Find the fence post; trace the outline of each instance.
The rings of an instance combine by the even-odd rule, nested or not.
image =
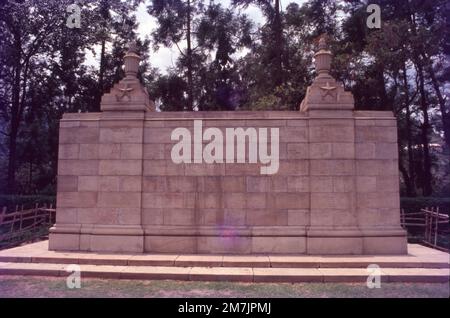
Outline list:
[[[23,207],[22,205],[22,210],[20,212],[20,219],[19,228],[19,232],[22,231],[23,221],[23,216],[24,212]]]
[[[56,221],[56,211],[55,213],[52,211],[50,210],[53,210],[53,204],[51,203],[49,207],[49,224],[54,224]]]
[[[14,212],[13,217],[11,223],[10,230],[9,234],[10,232],[10,234],[14,232],[14,226],[16,221],[17,211],[17,205],[16,207],[16,212]]]
[[[2,224],[4,217],[6,214],[7,207],[5,205],[2,209],[2,211],[0,215],[0,224]]]
[[[430,224],[429,239],[429,243],[432,244],[433,238],[432,240],[433,234],[433,225],[434,217],[435,213],[434,215],[434,209],[435,211],[434,206],[431,210],[430,219]]]
[[[438,229],[439,219],[439,207],[436,208],[435,223],[435,230],[434,245],[437,246]]]
[[[40,204],[36,203],[34,212],[34,216],[32,228],[33,229],[37,226],[38,220],[39,209],[39,205]]]
[[[404,209],[401,209],[401,224],[402,228],[406,228],[405,221],[405,213]]]

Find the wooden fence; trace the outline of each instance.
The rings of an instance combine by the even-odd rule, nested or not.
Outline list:
[[[439,208],[428,208],[422,209],[418,212],[410,212],[406,213],[402,208],[401,213],[401,226],[408,231],[409,237],[420,241],[424,244],[434,248],[448,252],[449,248],[450,231],[449,218],[448,214],[439,213]]]
[[[5,206],[0,213],[0,249],[14,246],[25,242],[34,240],[48,235],[49,228],[55,223],[56,211],[51,205],[46,205],[40,206],[36,205],[33,209],[24,209],[17,206],[14,212],[8,212]],[[401,226],[408,231],[409,238],[420,242],[431,247],[448,252],[449,250],[450,231],[449,216],[448,214],[439,213],[439,208],[426,208],[416,212],[405,212],[402,208],[401,213]]]
[[[48,206],[46,205],[40,206],[36,205],[34,209],[23,209],[23,207],[16,206],[15,212],[7,212],[7,208],[5,206],[0,213],[0,248],[5,248],[14,246],[43,237],[47,236],[49,228],[55,223],[56,210],[52,208],[52,205]]]

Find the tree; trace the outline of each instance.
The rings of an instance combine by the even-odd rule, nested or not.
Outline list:
[[[260,30],[259,36],[264,48],[261,61],[270,71],[270,78],[273,83],[273,88],[283,84],[285,77],[285,72],[288,67],[288,59],[285,42],[284,25],[284,20],[280,0],[232,0],[232,4],[235,6],[247,7],[253,4],[259,7],[266,19],[266,23]]]
[[[381,6],[383,14],[382,29],[369,30],[365,25],[367,1],[353,1],[343,6],[349,14],[343,22],[343,35],[339,42],[337,61],[338,77],[349,84],[354,93],[356,108],[369,109],[394,110],[399,119],[400,154],[406,158],[400,157],[400,169],[409,195],[416,195],[416,186],[421,188],[423,195],[431,195],[433,191],[433,179],[432,171],[435,159],[430,147],[430,138],[436,138],[436,130],[437,106],[445,104],[444,100],[439,97],[441,83],[432,81],[433,65],[442,55],[444,26],[443,7],[444,1],[410,1],[398,2],[384,0],[375,2]],[[446,116],[445,111],[441,111],[442,121]],[[415,143],[418,137],[421,144]],[[402,147],[408,148],[406,153]],[[408,163],[406,168],[404,162]]]
[[[199,20],[198,26],[196,30],[198,45],[204,52],[215,52],[212,62],[202,68],[200,100],[199,107],[200,110],[233,110],[237,108],[239,100],[241,82],[238,75],[237,64],[233,55],[242,49],[250,47],[252,42],[251,33],[253,26],[245,15],[236,15],[232,9],[225,9],[219,4],[212,2],[206,9]]]
[[[3,102],[2,109],[9,124],[7,135],[9,140],[8,153],[8,163],[7,192],[15,193],[15,182],[17,151],[17,140],[26,107],[26,99],[29,87],[30,73],[34,60],[39,54],[51,51],[50,40],[64,22],[64,3],[44,0],[34,0],[26,2],[6,1],[0,9],[1,44],[3,59],[7,63],[3,70],[9,74],[4,82],[11,94],[11,99]]]
[[[7,138],[8,144],[6,148],[8,163],[5,190],[10,193],[31,193],[47,189],[54,192],[58,146],[58,120],[64,112],[87,111],[99,108],[94,106],[102,92],[99,88],[95,68],[84,65],[86,49],[91,48],[99,40],[96,23],[97,4],[87,0],[78,2],[82,9],[82,27],[70,29],[66,25],[68,14],[65,10],[73,1],[54,1],[36,0],[18,1],[8,0],[0,8],[0,123],[4,123],[0,132]],[[105,88],[120,76],[125,43],[134,36],[137,25],[134,17],[129,14],[130,4],[120,4],[115,1],[101,1],[123,11],[122,19],[113,19],[113,26],[116,31],[112,39],[113,52],[104,54],[104,64],[108,71],[104,71],[103,80]],[[148,49],[149,41],[138,42],[143,53]],[[124,26],[121,20],[132,21]],[[148,65],[144,62],[142,72]],[[147,59],[149,54],[142,54]]]
[[[170,48],[175,45],[178,49],[182,57],[183,63],[182,67],[185,69],[187,84],[187,110],[193,110],[196,97],[194,91],[194,60],[197,48],[193,45],[193,31],[198,20],[198,16],[203,7],[203,0],[152,0],[148,8],[148,13],[156,17],[158,24],[158,28],[153,32],[154,46],[157,50],[160,44]],[[180,45],[184,40],[186,48],[182,49]]]

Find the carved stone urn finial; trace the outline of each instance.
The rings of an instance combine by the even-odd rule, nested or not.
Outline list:
[[[349,92],[345,91],[341,83],[337,82],[330,73],[333,56],[327,45],[326,35],[322,35],[318,44],[318,51],[314,54],[315,59],[314,63],[316,69],[317,75],[313,82],[307,89],[306,95],[300,106],[300,110],[304,112],[309,111],[311,116],[314,111],[317,116],[317,111],[327,111],[354,110],[354,102],[353,95]]]
[[[139,64],[141,60],[141,58],[137,53],[137,47],[136,42],[133,41],[128,44],[128,50],[124,57],[125,73],[127,77],[137,77],[138,72],[139,68]]]
[[[331,69],[332,55],[331,51],[328,48],[328,47],[325,36],[322,36],[319,41],[318,49],[319,47],[319,49],[314,56],[315,58],[315,67],[318,74],[319,74],[318,77],[329,76],[329,73]]]
[[[131,42],[127,44],[127,51],[124,57],[124,65],[125,77],[120,82],[115,84],[110,91],[102,96],[101,106],[101,110],[107,112],[118,111],[122,112],[155,111],[155,106],[152,100],[150,100],[147,90],[137,77],[141,58],[138,53],[136,42]]]
[[[325,36],[322,36],[319,40],[319,44],[318,46],[319,50],[326,50],[327,48],[327,44]]]

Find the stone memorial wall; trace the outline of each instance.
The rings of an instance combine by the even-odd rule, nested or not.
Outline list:
[[[406,254],[406,234],[400,227],[398,159],[396,120],[391,112],[355,111],[352,95],[329,75],[331,55],[322,41],[316,56],[317,77],[309,88],[299,111],[227,112],[156,112],[145,90],[136,78],[139,56],[131,49],[125,57],[126,77],[102,98],[102,113],[65,114],[60,124],[57,209],[57,221],[50,234],[50,249],[57,250],[140,253],[263,254]]]

